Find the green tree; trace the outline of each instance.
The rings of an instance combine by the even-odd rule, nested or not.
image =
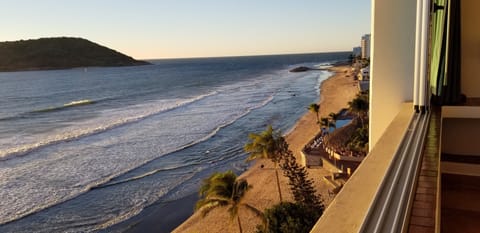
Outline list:
[[[270,233],[277,232],[309,232],[324,210],[324,206],[313,185],[313,180],[308,179],[308,173],[305,167],[298,164],[295,157],[292,152],[288,149],[288,145],[285,140],[280,140],[279,148],[283,154],[281,166],[285,176],[289,179],[289,185],[295,201],[295,203],[282,202],[265,212],[265,221],[263,227],[257,227],[257,232],[266,232]]]
[[[282,202],[270,208],[265,210],[266,226],[257,226],[257,233],[305,233],[310,232],[316,222],[323,212],[323,209],[318,209],[310,208],[301,204],[295,203],[286,202]]]
[[[320,196],[316,194],[316,191],[313,185],[313,180],[308,178],[308,173],[305,167],[298,164],[295,157],[292,152],[288,148],[287,144],[287,149],[285,152],[284,159],[281,165],[285,176],[288,177],[290,189],[294,197],[295,202],[303,205],[317,209],[323,210],[324,206],[321,201]]]
[[[245,151],[250,154],[246,161],[258,159],[270,159],[274,164],[274,168],[276,177],[277,187],[279,195],[279,200],[283,201],[279,178],[278,169],[278,164],[281,160],[283,150],[279,147],[284,140],[280,133],[273,130],[272,126],[268,126],[266,130],[258,134],[253,133],[249,134],[249,141],[244,147]]]
[[[279,161],[284,174],[289,180],[290,189],[294,197],[296,204],[301,205],[309,211],[317,211],[323,213],[324,207],[319,195],[317,195],[313,184],[313,180],[308,179],[308,173],[305,167],[298,164],[295,157],[288,147],[288,144],[283,137],[270,126],[266,130],[260,134],[254,134],[250,135],[251,142],[245,146],[245,150],[251,152],[252,159],[259,158],[264,158],[270,154],[274,162],[279,163]],[[278,172],[277,174],[277,187],[279,188]],[[285,232],[292,232],[287,227]],[[259,229],[261,233],[262,228]]]
[[[357,95],[352,101],[348,102],[349,107],[350,111],[356,114],[358,119],[361,121],[362,127],[363,128],[365,128],[364,122],[364,118],[365,118],[368,112],[369,108],[368,96],[357,94]]]
[[[333,112],[332,111],[329,115],[330,120],[332,127],[336,128],[336,123],[338,119],[339,115]]]
[[[319,125],[320,131],[321,129],[320,120],[319,116],[319,112],[320,106],[318,104],[314,103],[313,103],[309,105],[308,110],[311,112],[316,114],[317,122],[317,124]]]
[[[351,136],[351,138],[347,141],[347,145],[350,150],[361,154],[365,156],[368,151],[368,128],[360,128],[359,126]]]
[[[263,213],[254,207],[244,202],[243,199],[246,193],[251,187],[245,179],[237,179],[237,177],[231,170],[224,173],[214,173],[208,178],[204,180],[200,189],[199,192],[201,199],[196,204],[196,211],[202,211],[203,217],[215,208],[222,206],[229,206],[228,210],[232,219],[232,220],[236,217],[240,233],[244,232],[243,231],[240,218],[238,214],[240,207],[243,207],[252,212],[263,219]]]
[[[336,127],[328,117],[322,117],[320,120],[320,125],[321,127],[326,129],[327,133],[328,131],[329,133],[330,127],[334,127],[334,128]]]

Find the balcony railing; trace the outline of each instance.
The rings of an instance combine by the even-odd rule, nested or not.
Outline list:
[[[415,114],[409,126],[409,129],[398,149],[388,170],[378,190],[372,205],[360,230],[360,232],[378,233],[383,232],[399,233],[404,232],[408,229],[409,209],[413,203],[414,189],[420,166],[420,161],[428,125],[430,113],[424,114]]]
[[[311,231],[315,232],[401,232],[406,227],[409,211],[412,201],[414,184],[419,170],[419,163],[429,119],[429,114],[414,114],[412,104],[405,104],[400,112],[392,122],[366,158],[347,182],[343,188]]]

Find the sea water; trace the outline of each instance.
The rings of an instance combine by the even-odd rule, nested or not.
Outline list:
[[[347,58],[348,53],[325,53],[318,54],[163,60],[152,60],[153,65],[115,68],[85,68],[49,71],[9,72],[0,73],[0,232],[88,232],[100,230],[130,218],[154,203],[177,200],[196,192],[202,180],[215,171],[235,170],[238,174],[248,168],[242,148],[246,142],[248,133],[263,131],[268,124],[283,132],[288,131],[307,110],[309,104],[318,100],[319,84],[329,76],[329,72],[320,70],[290,74],[289,69],[301,65],[318,67]]]

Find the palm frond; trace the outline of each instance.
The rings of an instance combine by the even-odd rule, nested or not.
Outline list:
[[[318,104],[314,103],[310,104],[308,108],[309,110],[310,111],[314,113],[318,113],[320,106]]]
[[[240,202],[243,198],[245,194],[252,186],[248,184],[248,182],[244,179],[238,179],[234,184],[232,195],[232,200],[236,203],[240,203]]]
[[[221,199],[201,199],[203,200],[199,200],[196,205],[196,211],[201,211],[202,215],[202,217],[205,217],[209,212],[218,207],[222,206],[226,206],[230,203],[228,201]]]

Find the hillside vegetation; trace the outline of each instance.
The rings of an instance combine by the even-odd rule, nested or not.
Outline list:
[[[150,63],[137,60],[111,49],[81,38],[59,37],[61,38],[44,38],[32,40],[24,40],[9,42],[0,42],[0,71],[40,70],[51,69],[62,69],[79,67],[106,66],[122,66],[145,65]]]

